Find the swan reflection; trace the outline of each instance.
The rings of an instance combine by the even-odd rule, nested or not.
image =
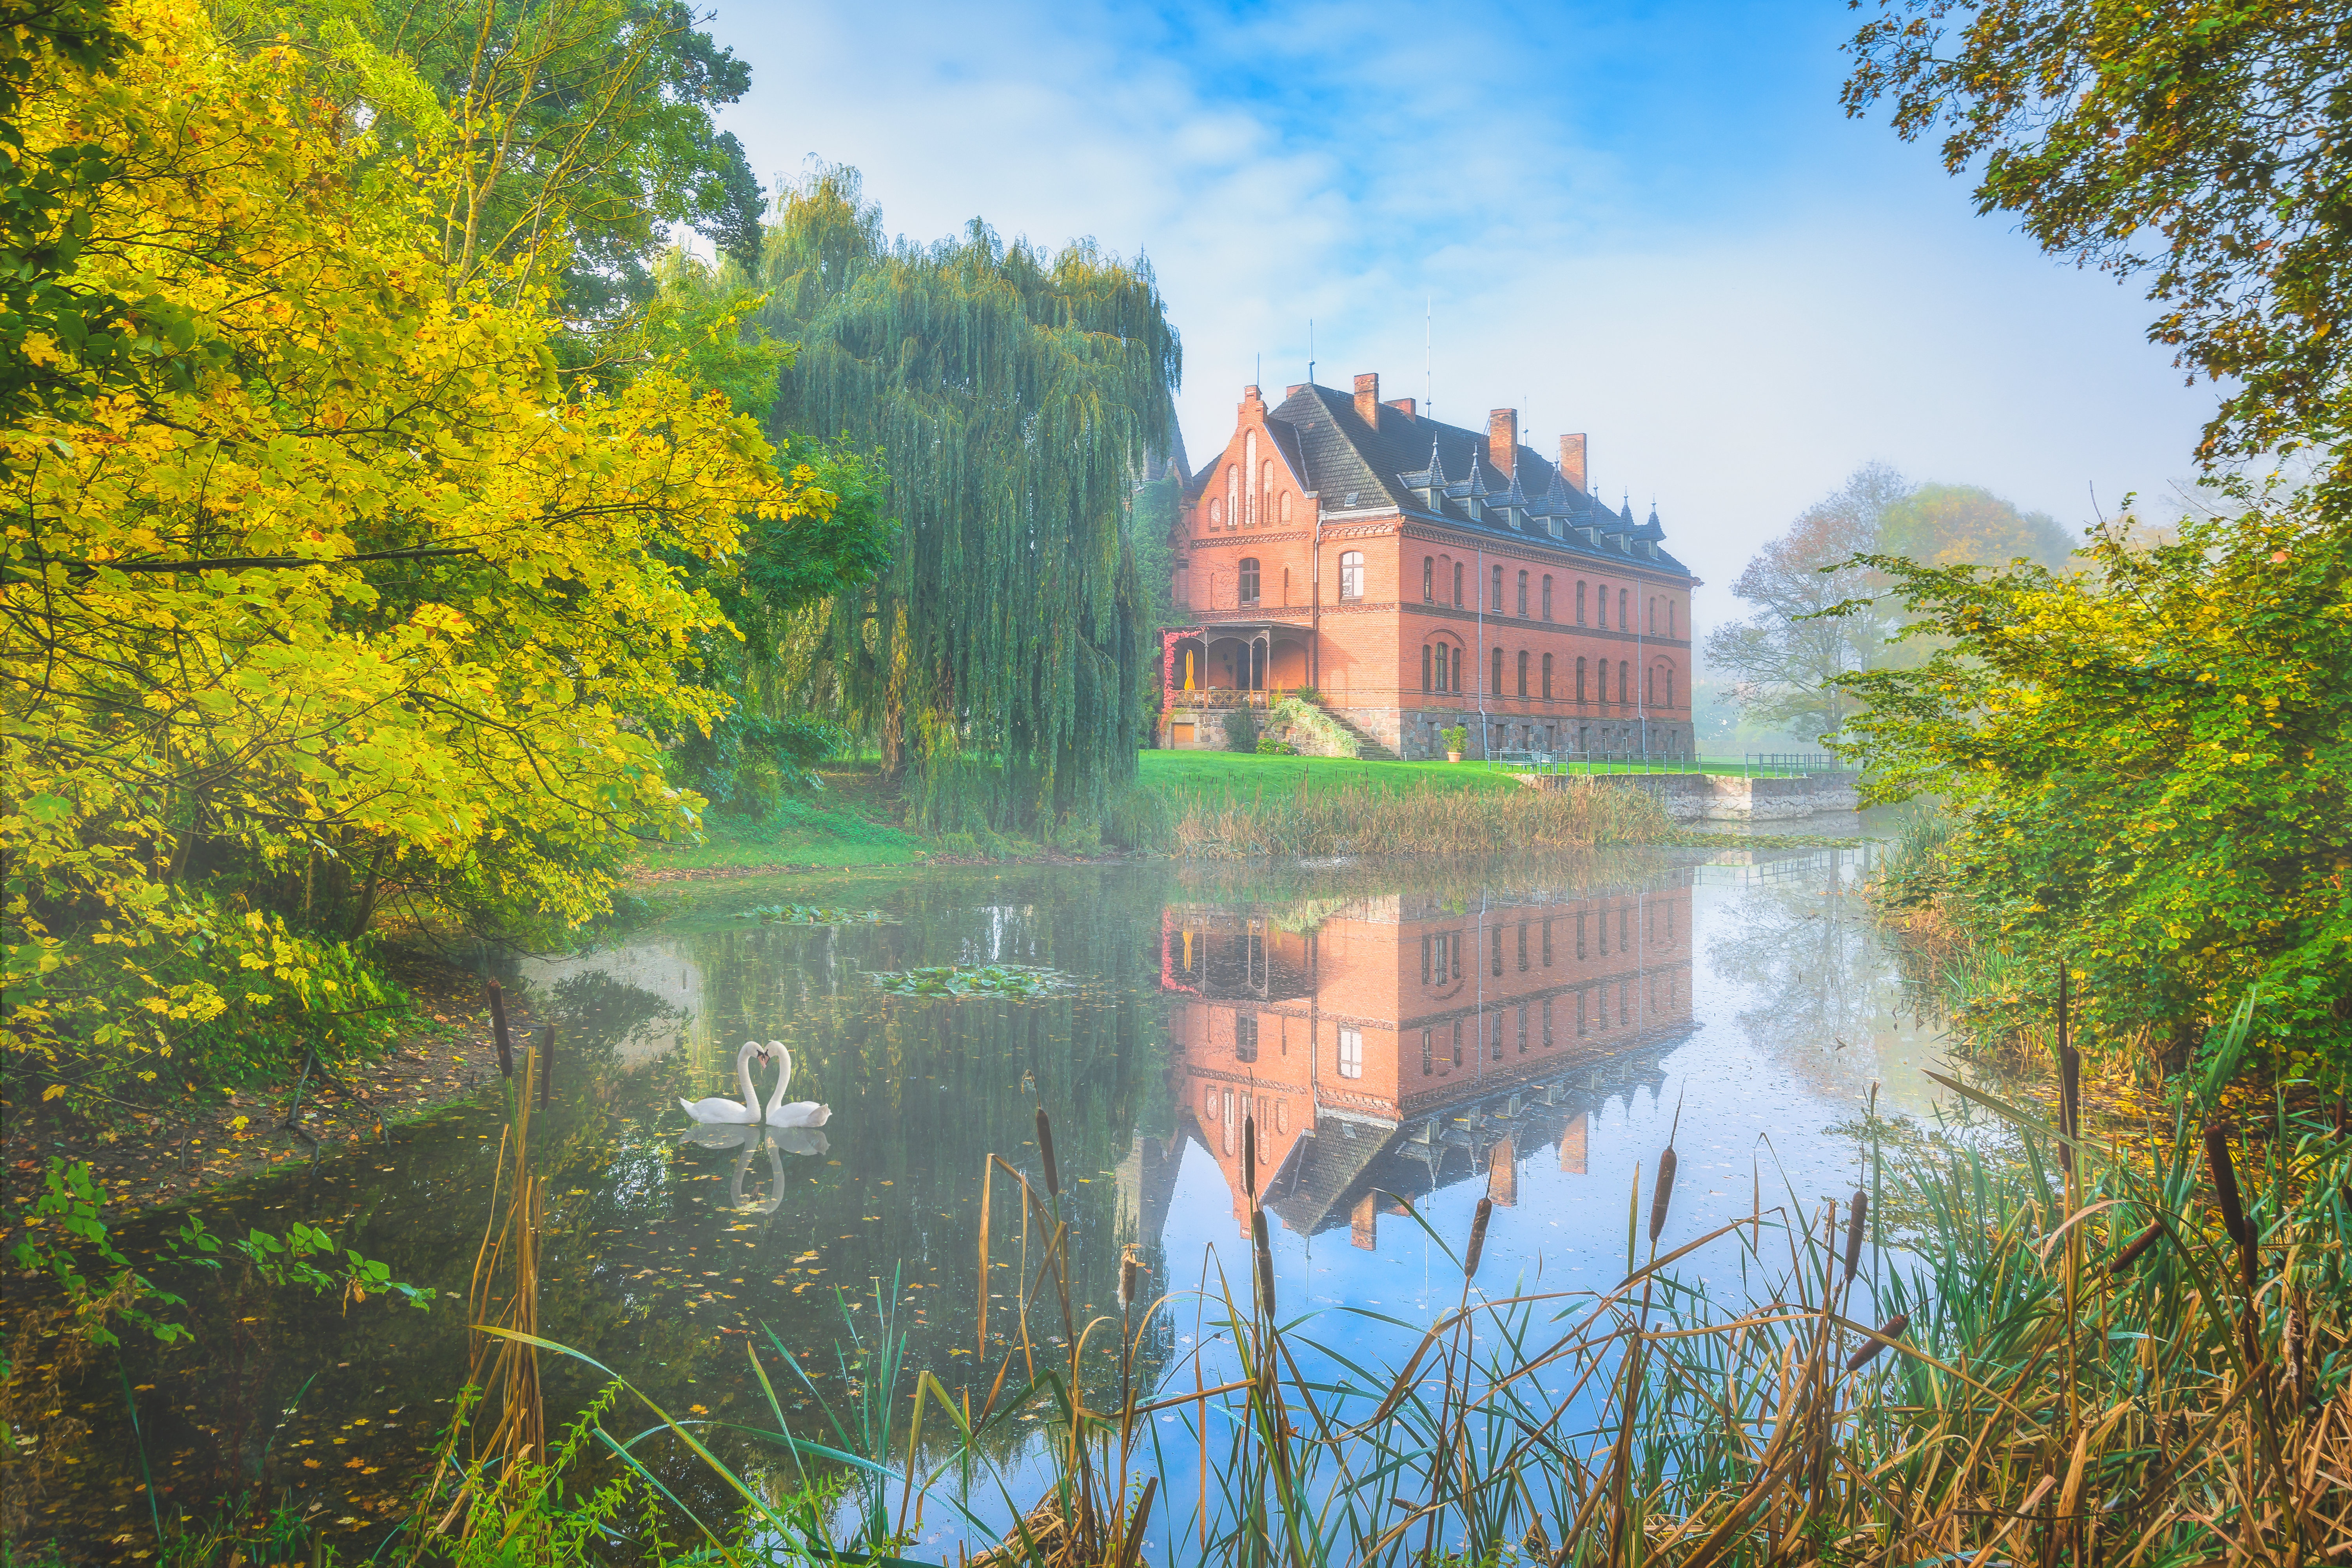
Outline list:
[[[739,1209],[748,1206],[772,1215],[781,1207],[784,1194],[783,1155],[812,1156],[826,1154],[830,1147],[825,1132],[819,1128],[730,1124],[697,1124],[685,1131],[680,1144],[715,1150],[740,1150],[730,1178],[729,1191],[730,1205]],[[765,1197],[746,1205],[745,1181],[754,1156],[764,1151],[769,1164],[769,1189]]]

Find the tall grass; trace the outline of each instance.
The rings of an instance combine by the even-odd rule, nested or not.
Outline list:
[[[1352,854],[1486,856],[1529,848],[1574,848],[1659,842],[1673,831],[1661,805],[1645,791],[1572,780],[1555,789],[1410,791],[1352,784],[1210,795],[1137,786],[1117,799],[1105,836],[1136,847],[1201,858],[1269,857],[1322,858]]]

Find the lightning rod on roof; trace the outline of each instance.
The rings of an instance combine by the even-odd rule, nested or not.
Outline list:
[[[1433,295],[1425,297],[1425,332],[1424,401],[1430,416],[1433,420]]]
[[[1309,347],[1308,383],[1310,386],[1314,384],[1316,365],[1314,342],[1314,323],[1311,317],[1308,321],[1309,332]]]

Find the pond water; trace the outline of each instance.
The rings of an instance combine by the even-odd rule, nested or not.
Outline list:
[[[796,1420],[850,1399],[884,1316],[952,1392],[978,1379],[979,1226],[986,1156],[1036,1173],[1035,1111],[1053,1119],[1080,1319],[1110,1310],[1122,1246],[1139,1247],[1150,1294],[1193,1290],[1222,1268],[1244,1295],[1249,1253],[1240,1147],[1253,1121],[1284,1313],[1361,1306],[1412,1324],[1454,1304],[1460,1278],[1399,1200],[1458,1247],[1482,1195],[1497,1204],[1479,1283],[1611,1286],[1624,1273],[1628,1196],[1679,1119],[1680,1178],[1663,1249],[1774,1201],[1844,1194],[1860,1173],[1859,1122],[1874,1088],[1882,1113],[1928,1110],[1938,1041],[1906,1008],[1897,969],[1858,891],[1871,845],[1603,854],[1484,868],[1418,863],[1192,868],[1165,864],[959,868],[708,885],[614,946],[522,967],[559,1038],[555,1101],[533,1123],[533,1159],[547,1178],[540,1331],[593,1356],[673,1413],[752,1422],[764,1408],[745,1348],[759,1345]],[[153,1546],[142,1475],[152,1473],[164,1514],[284,1491],[363,1554],[397,1523],[467,1369],[467,1286],[489,1215],[503,1114],[496,1086],[467,1104],[199,1205],[215,1231],[310,1220],[442,1299],[425,1312],[380,1299],[343,1308],[226,1274],[181,1279],[195,1346],[100,1357],[75,1381],[39,1465],[19,1531],[91,1560],[132,1558]],[[774,1038],[793,1053],[791,1097],[830,1103],[824,1131],[759,1142],[691,1131],[677,1100],[732,1092],[739,1045]],[[1056,984],[1033,997],[891,995],[874,977],[929,965],[990,963],[1049,970]],[[1191,1377],[1197,1315],[1188,1306],[1154,1320],[1137,1375]],[[1000,1173],[989,1351],[1002,1354],[1019,1229]],[[544,1365],[551,1426],[595,1392],[595,1373],[551,1357]],[[698,1465],[657,1445],[651,1460],[690,1506],[729,1511]],[[1354,1356],[1401,1362],[1412,1337],[1354,1316],[1342,1331]],[[788,902],[876,915],[823,926],[763,922],[745,911]],[[951,1559],[958,1531],[941,1510],[918,1554]],[[777,1368],[768,1335],[803,1359],[814,1394]],[[127,1228],[132,1248],[160,1238],[173,1217],[152,1215]]]

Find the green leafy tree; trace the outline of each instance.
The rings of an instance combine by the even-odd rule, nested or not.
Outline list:
[[[1872,799],[1941,796],[1965,824],[1947,851],[1953,885],[1985,931],[2020,952],[2046,954],[2079,974],[2092,1018],[2117,1035],[2152,1028],[2176,1067],[2202,1031],[2259,989],[2261,1027],[2288,1053],[2340,1076],[2352,1063],[2352,531],[2338,496],[2324,491],[2254,506],[2232,520],[2190,519],[2175,542],[2135,550],[2121,525],[2093,540],[2090,570],[2062,577],[2034,564],[2006,573],[1869,555],[1921,635],[1942,645],[1920,668],[1850,673],[1838,682],[1858,704],[1849,751],[1869,762]]]
[[[1997,566],[2021,558],[2056,571],[2066,568],[2074,543],[2061,526],[2047,514],[2027,512],[1981,487],[1931,483],[1916,487],[1885,509],[1878,521],[1879,550],[1927,565],[1978,564]]]
[[[768,242],[760,284],[773,296],[762,321],[798,347],[773,417],[781,428],[837,437],[888,463],[890,512],[901,523],[889,569],[873,591],[832,595],[820,652],[846,725],[872,741],[905,784],[914,820],[930,826],[1044,829],[1098,816],[1108,788],[1132,776],[1141,731],[1150,606],[1136,569],[1127,509],[1148,453],[1169,448],[1180,348],[1150,271],[1078,243],[1051,256],[973,223],[961,237],[929,246],[888,243],[853,170],[822,169],[785,196]]]
[[[2121,275],[2144,275],[2159,310],[2149,336],[2178,350],[2178,363],[2231,388],[2200,448],[2207,460],[2302,443],[2341,450],[2352,405],[2352,12],[2336,0],[2140,5],[2137,0],[1885,0],[1847,45],[1855,63],[1842,97],[1853,116],[1888,101],[1895,132],[1909,140],[1940,133],[1945,167],[1973,175],[1979,210],[2012,212],[2044,249]]]

